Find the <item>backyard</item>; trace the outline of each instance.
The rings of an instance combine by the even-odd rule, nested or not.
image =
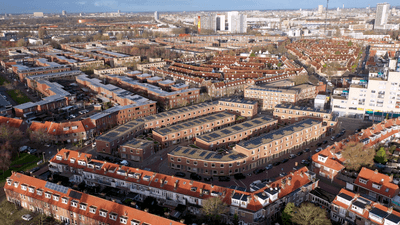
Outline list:
[[[3,172],[4,171],[0,171],[0,182],[4,181],[5,179],[11,175],[11,171],[26,171],[31,169],[37,166],[37,162],[41,159],[33,155],[31,155],[27,153],[22,153],[19,158],[13,160],[9,169]]]
[[[15,90],[7,90],[6,92],[16,103],[21,104],[32,101],[23,93],[19,90],[17,89],[13,89]]]

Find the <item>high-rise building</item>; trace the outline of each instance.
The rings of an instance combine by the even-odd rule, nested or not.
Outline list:
[[[154,14],[154,18],[155,20],[159,20],[159,15],[157,11],[155,11]]]
[[[66,11],[64,10],[62,10],[62,15],[65,16],[66,15]]]
[[[214,14],[206,14],[208,15],[201,16],[200,27],[201,25],[201,30],[211,30],[215,32],[217,30],[216,15]]]
[[[318,13],[321,14],[323,13],[323,9],[324,9],[323,5],[319,5],[318,8]]]
[[[246,33],[247,31],[247,15],[239,14],[239,12],[237,11],[230,11],[232,12],[228,12],[227,18],[228,22],[228,31],[230,31],[232,33]]]
[[[122,11],[118,10],[118,14],[119,13]]]
[[[385,26],[387,22],[390,6],[390,4],[386,3],[379,3],[377,4],[376,15],[375,20],[374,29],[385,29]]]
[[[216,30],[225,31],[225,15],[217,15],[216,20]]]

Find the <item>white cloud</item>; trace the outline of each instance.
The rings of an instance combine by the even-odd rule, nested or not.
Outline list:
[[[94,4],[95,6],[100,7],[105,6],[109,7],[117,4],[117,2],[115,1],[103,0],[105,1],[96,1]]]
[[[75,4],[84,5],[88,2],[84,1],[79,1],[81,2],[78,2]]]

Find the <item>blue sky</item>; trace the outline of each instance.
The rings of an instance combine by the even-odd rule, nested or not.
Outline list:
[[[319,5],[326,5],[326,0],[308,0],[304,1],[298,0],[283,0],[279,1],[273,0],[1,0],[0,5],[0,13],[30,13],[34,12],[55,13],[61,13],[62,9],[68,12],[113,12],[119,10],[126,12],[179,11],[225,10],[258,10],[281,9],[297,9],[301,8],[306,9],[316,8]],[[344,1],[330,0],[329,4],[329,8],[342,7],[343,3],[347,7],[367,7],[369,4],[372,8],[378,3],[383,1],[360,0]],[[393,5],[400,5],[398,1],[391,0],[385,1]]]

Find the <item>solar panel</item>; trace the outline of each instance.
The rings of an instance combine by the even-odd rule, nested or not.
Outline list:
[[[252,125],[248,123],[243,123],[242,125],[246,127],[251,127]]]
[[[205,159],[209,159],[214,153],[209,153],[205,158]]]
[[[220,131],[225,134],[228,134],[233,133],[229,130],[225,129]]]
[[[77,199],[81,199],[82,195],[83,194],[72,190],[71,189],[69,196],[70,197]]]
[[[208,152],[204,151],[199,155],[201,157],[205,155],[205,154]]]
[[[214,157],[214,158],[221,159],[223,156],[219,154],[215,154]]]
[[[50,182],[46,182],[45,187],[52,190],[66,194],[68,192],[69,188],[56,184]]]
[[[189,155],[193,155],[197,150],[192,150],[189,154]]]
[[[189,152],[190,149],[186,149],[182,152],[185,154],[188,152]]]
[[[234,160],[235,159],[238,157],[235,155],[229,155],[228,157]]]
[[[243,129],[239,126],[232,126],[231,128],[237,131],[241,130]]]
[[[255,121],[251,121],[256,124],[261,124],[262,122],[258,120],[253,120]]]

